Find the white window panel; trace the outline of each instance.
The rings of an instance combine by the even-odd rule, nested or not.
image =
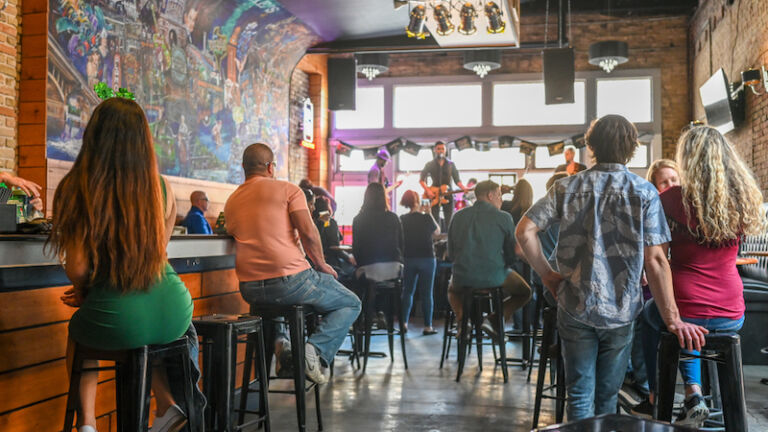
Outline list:
[[[574,103],[550,105],[545,105],[544,86],[543,82],[510,83],[499,83],[493,85],[493,126],[500,126],[568,125],[585,124],[585,81],[576,81],[574,85]]]
[[[398,169],[401,171],[414,171],[421,172],[426,163],[433,159],[433,156],[431,148],[424,148],[415,156],[401,150],[398,154]]]
[[[482,116],[482,88],[480,84],[473,84],[469,85],[394,86],[394,128],[425,128],[448,127],[474,127],[481,126]]]
[[[364,151],[355,149],[351,152],[349,156],[338,155],[340,168],[339,166],[340,171],[349,172],[358,172],[363,171],[367,172],[372,166],[376,159],[364,159],[363,152]]]
[[[521,169],[525,168],[525,155],[519,152],[519,148],[492,148],[488,151],[483,152],[472,149],[468,149],[461,151],[455,150],[451,150],[451,159],[456,165],[457,169],[462,170],[497,169]]]
[[[358,87],[356,91],[356,110],[350,110],[334,111],[335,129],[379,129],[384,127],[384,87]]]
[[[334,217],[339,226],[346,225],[351,226],[353,219],[359,212],[363,202],[364,193],[367,185],[351,185],[349,186],[336,186],[334,192],[334,196],[337,203],[337,210]]]
[[[626,165],[630,168],[645,168],[649,166],[648,159],[648,146],[644,144],[639,144],[632,158]]]
[[[639,123],[652,121],[652,108],[653,104],[652,93],[652,79],[650,77],[638,78],[597,79],[597,118],[610,114],[617,114],[626,118],[630,121]]]

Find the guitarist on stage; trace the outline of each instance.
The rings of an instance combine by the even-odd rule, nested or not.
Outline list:
[[[439,141],[435,143],[433,150],[435,158],[431,161],[427,163],[421,173],[420,179],[420,183],[424,191],[424,197],[433,200],[433,205],[431,211],[436,221],[439,220],[440,206],[443,210],[444,220],[446,229],[449,226],[454,206],[453,196],[451,193],[451,184],[452,180],[463,192],[467,192],[468,188],[464,186],[459,177],[458,171],[454,163],[446,158],[446,146],[444,142]],[[432,187],[427,186],[427,177],[431,177]]]

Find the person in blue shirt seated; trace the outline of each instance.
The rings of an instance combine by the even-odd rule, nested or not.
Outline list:
[[[214,234],[209,223],[205,218],[204,214],[207,210],[209,205],[209,200],[205,192],[201,191],[194,191],[190,196],[191,206],[190,210],[181,224],[187,228],[187,234]]]

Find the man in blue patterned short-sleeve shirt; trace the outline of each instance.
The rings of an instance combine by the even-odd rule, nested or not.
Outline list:
[[[558,302],[558,329],[562,342],[568,398],[568,421],[615,412],[618,392],[624,376],[631,346],[633,322],[642,309],[641,275],[644,267],[654,296],[666,312],[665,321],[670,329],[678,335],[683,346],[703,344],[703,329],[683,323],[680,319],[672,294],[671,275],[663,246],[670,240],[670,232],[655,188],[644,179],[628,171],[625,165],[637,148],[637,131],[633,124],[620,116],[608,115],[594,122],[585,136],[598,164],[591,169],[557,181],[545,197],[534,204],[519,223],[516,234],[524,254]],[[542,253],[537,233],[559,222],[559,237],[556,253],[558,272],[554,272]]]

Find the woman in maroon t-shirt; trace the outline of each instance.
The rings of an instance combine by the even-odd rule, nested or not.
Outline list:
[[[671,229],[670,258],[675,298],[682,320],[700,325],[710,330],[736,331],[742,328],[744,317],[743,285],[735,264],[741,234],[761,234],[765,225],[761,192],[752,174],[740,157],[716,129],[700,125],[685,132],[678,141],[677,154],[681,185],[668,188],[660,196]],[[701,393],[701,369],[700,360],[681,360],[680,369],[686,385],[685,409],[676,423],[700,427],[709,414]],[[656,375],[656,353],[660,332],[664,326],[655,303],[649,300],[643,312],[646,323],[649,327],[643,337],[649,378]],[[650,382],[653,392],[653,377]]]

